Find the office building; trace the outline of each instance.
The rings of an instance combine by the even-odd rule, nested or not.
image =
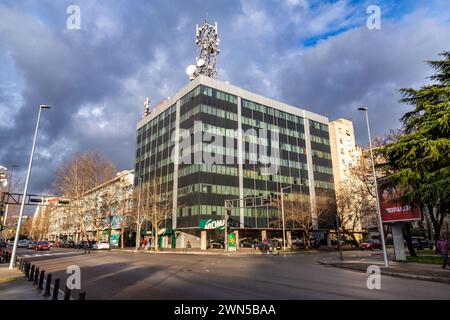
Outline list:
[[[161,195],[172,199],[173,211],[164,224],[166,237],[162,246],[183,247],[188,240],[194,245],[200,245],[200,237],[204,241],[205,223],[213,221],[218,221],[224,217],[224,200],[229,199],[241,199],[251,197],[279,198],[282,187],[291,186],[285,193],[300,193],[306,196],[313,220],[313,229],[322,231],[334,226],[334,186],[328,123],[328,119],[315,113],[279,102],[212,78],[199,75],[174,95],[147,112],[137,125],[135,176],[135,187],[140,177],[145,182],[157,177],[160,182]],[[236,227],[241,237],[245,234],[260,235],[260,239],[275,233],[282,229],[279,205],[248,208],[242,199],[239,207],[232,210],[232,218],[239,223]],[[318,219],[319,198],[331,199],[326,208],[329,214],[327,219]],[[208,232],[209,238],[220,235],[220,231],[216,230]],[[286,222],[286,229],[296,231],[294,223]],[[224,138],[220,145],[212,144],[218,137]],[[277,169],[271,172],[263,171],[269,167]],[[269,133],[264,137],[264,129]],[[172,153],[180,155],[172,158]],[[202,136],[199,143],[198,135]],[[211,163],[211,157],[216,161]]]

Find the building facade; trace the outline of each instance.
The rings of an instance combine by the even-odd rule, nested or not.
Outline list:
[[[224,219],[224,200],[229,199],[241,199],[252,197],[279,198],[281,189],[290,186],[290,193],[301,193],[307,195],[315,229],[328,229],[333,222],[318,220],[318,197],[334,198],[334,186],[328,124],[328,118],[253,93],[221,81],[200,75],[170,98],[157,106],[137,124],[135,179],[136,186],[140,177],[143,181],[159,178],[161,194],[172,199],[173,205],[172,216],[165,221],[166,232],[173,234],[167,246],[184,246],[182,239],[199,240],[204,222]],[[252,230],[278,230],[282,229],[280,208],[272,205],[256,208],[246,207],[244,200],[240,200],[240,205],[231,211],[232,218],[239,223],[235,228],[243,231]],[[336,211],[332,204],[328,211]],[[288,224],[288,228],[296,228]]]
[[[115,246],[119,246],[121,240],[121,236],[125,237],[125,233],[129,234],[134,227],[132,222],[133,212],[133,188],[134,174],[133,170],[125,170],[116,174],[116,177],[90,190],[79,199],[71,199],[69,205],[62,205],[58,204],[58,198],[46,199],[42,205],[37,207],[35,214],[35,232],[41,239],[56,240],[69,240],[77,242],[88,238],[92,240],[99,240],[110,241],[111,245]],[[41,221],[48,221],[48,226],[42,232]]]
[[[343,118],[338,119],[330,122],[329,125],[330,142],[333,165],[333,175],[336,188],[341,181],[351,178],[350,169],[352,166],[356,166],[361,159],[362,155],[362,149],[356,145],[353,124],[351,121]]]
[[[348,186],[362,185],[364,183],[352,173],[352,169],[362,168],[366,169],[367,165],[362,148],[356,145],[355,139],[355,135],[352,121],[342,118],[329,122],[329,127],[334,180],[336,192],[350,192],[353,190],[361,190],[357,188],[349,188]],[[361,203],[366,201],[366,199],[361,199],[361,194],[356,194],[345,197],[346,201],[353,201],[353,204],[348,204],[346,212],[339,212],[341,219],[341,223],[343,223],[346,230],[351,230],[358,241],[362,241],[364,232],[367,231],[373,227],[373,215],[365,214],[362,215],[358,213],[348,209],[361,207]],[[360,188],[365,189],[363,186]]]

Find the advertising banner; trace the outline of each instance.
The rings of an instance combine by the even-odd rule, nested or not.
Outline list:
[[[379,191],[380,206],[381,214],[383,223],[402,222],[412,221],[421,219],[420,209],[410,204],[401,203],[395,200],[400,196],[402,192],[400,188],[389,188],[379,187],[378,193]]]
[[[199,226],[201,230],[205,230],[224,229],[225,225],[225,221],[223,219],[219,220],[207,219],[201,219],[199,225]]]

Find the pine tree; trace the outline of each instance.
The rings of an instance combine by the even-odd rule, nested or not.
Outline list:
[[[426,63],[435,70],[435,74],[429,78],[434,82],[419,89],[405,88],[399,90],[402,96],[401,102],[413,106],[413,110],[405,114],[401,119],[403,126],[403,134],[398,140],[379,149],[379,153],[386,161],[381,167],[387,175],[387,186],[401,186],[407,192],[398,200],[419,205],[422,210],[427,207],[434,229],[435,237],[439,237],[441,229],[445,216],[449,214],[450,194],[450,51],[440,53],[444,60],[432,61]]]

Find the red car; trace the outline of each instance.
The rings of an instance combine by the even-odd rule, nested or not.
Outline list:
[[[360,249],[363,250],[369,250],[382,249],[382,245],[381,241],[376,239],[373,239],[368,242],[363,243],[360,245]]]
[[[35,244],[34,250],[37,251],[47,250],[48,252],[50,249],[50,244],[46,241],[40,241]]]

